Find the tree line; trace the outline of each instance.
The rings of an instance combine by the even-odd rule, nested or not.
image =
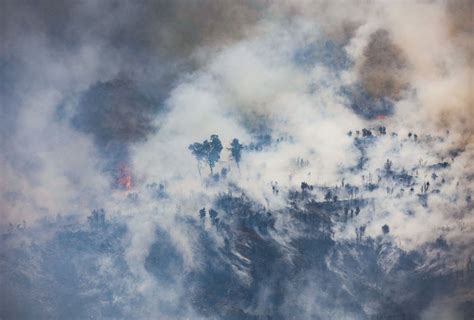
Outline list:
[[[188,148],[195,157],[198,163],[199,174],[201,174],[200,169],[200,165],[203,161],[208,165],[212,176],[215,165],[220,159],[220,154],[223,149],[223,146],[219,138],[216,134],[211,135],[209,140],[205,139],[202,143],[197,142],[190,144]],[[238,139],[234,138],[231,142],[230,147],[226,148],[230,151],[230,158],[236,162],[238,168],[241,160],[242,149],[245,147],[240,143]]]

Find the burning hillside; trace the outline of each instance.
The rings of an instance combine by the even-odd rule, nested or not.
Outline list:
[[[473,73],[473,4],[471,0],[433,1],[235,1],[228,0],[172,1],[41,1],[2,1],[0,64],[0,132],[3,152],[0,156],[0,319],[398,319],[437,320],[474,318],[474,169],[472,77]]]

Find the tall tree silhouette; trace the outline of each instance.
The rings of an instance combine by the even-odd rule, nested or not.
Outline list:
[[[240,169],[239,165],[241,158],[241,150],[243,149],[243,145],[241,144],[240,143],[238,139],[234,138],[231,143],[230,146],[230,148],[228,148],[231,152],[231,159],[233,159],[236,163],[238,168]]]
[[[201,161],[206,161],[210,169],[212,175],[213,173],[213,169],[216,163],[220,158],[220,153],[223,149],[222,144],[220,140],[217,135],[213,134],[210,138],[210,141],[206,140],[201,143],[195,142],[197,143],[190,144],[188,148],[196,158],[198,162],[198,169],[200,174],[199,165]]]
[[[211,174],[213,174],[213,166],[214,168],[216,162],[220,159],[220,154],[223,148],[222,144],[218,136],[218,135],[213,134],[212,136],[211,134],[210,149],[207,161],[211,171]]]
[[[207,159],[207,155],[209,154],[210,146],[209,142],[206,140],[202,143],[197,143],[197,142],[190,145],[189,146],[188,148],[196,158],[198,162],[198,169],[199,175],[201,175],[200,166],[201,161],[206,161]]]

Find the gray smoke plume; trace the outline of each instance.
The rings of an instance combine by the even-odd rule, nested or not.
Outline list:
[[[473,317],[474,180],[473,1],[323,1],[237,0],[54,1],[6,0],[0,3],[0,144],[0,319],[75,319],[98,318],[132,319],[469,319]],[[205,151],[211,137],[220,148]],[[193,144],[199,147],[194,155],[187,148]]]

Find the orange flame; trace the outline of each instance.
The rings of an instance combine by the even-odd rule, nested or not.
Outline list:
[[[121,189],[128,191],[131,190],[132,186],[132,176],[130,170],[130,169],[127,164],[123,163],[118,166],[117,178],[116,179],[117,186]]]

